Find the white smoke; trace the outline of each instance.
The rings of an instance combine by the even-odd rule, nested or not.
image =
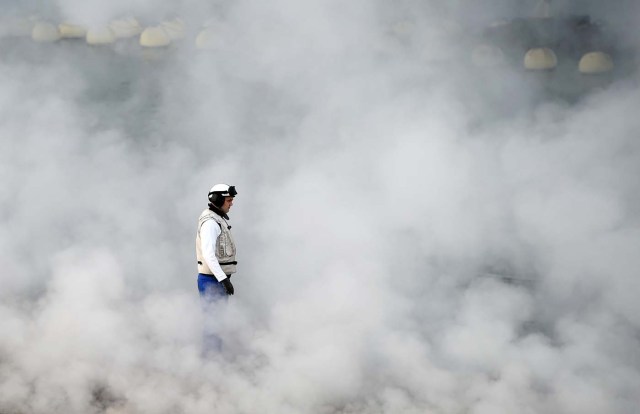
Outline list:
[[[132,45],[98,49],[75,43],[35,45],[28,39],[2,39],[7,58],[0,65],[0,170],[5,178],[0,195],[0,299],[0,412],[33,413],[241,412],[412,413],[635,413],[640,375],[638,345],[638,207],[637,74],[620,80],[573,103],[538,100],[538,80],[515,71],[487,74],[468,66],[473,29],[464,26],[511,15],[526,8],[503,2],[482,10],[461,1],[449,4],[404,2],[393,10],[368,2],[259,2],[244,0],[230,4],[164,5],[61,1],[55,18],[89,23],[131,14],[151,23],[171,15],[184,15],[191,36],[167,51],[161,60],[143,60]],[[195,284],[194,237],[197,216],[206,205],[205,193],[216,182],[235,184],[240,191],[230,217],[239,247],[239,272],[233,279],[237,294],[203,316]],[[224,51],[209,54],[193,49],[193,34],[210,18],[224,23]],[[202,326],[212,319],[226,346],[219,355],[201,357]]]

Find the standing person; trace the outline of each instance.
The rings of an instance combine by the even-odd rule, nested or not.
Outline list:
[[[230,186],[226,184],[216,184],[210,190],[208,196],[209,203],[208,208],[203,211],[199,217],[196,238],[196,251],[198,270],[198,288],[205,310],[207,322],[215,315],[210,315],[211,305],[222,299],[234,294],[234,287],[231,282],[231,275],[236,272],[236,247],[230,231],[231,227],[228,223],[228,214],[237,193],[235,186]],[[213,333],[211,327],[205,327],[205,347],[207,351],[221,349],[221,339]]]

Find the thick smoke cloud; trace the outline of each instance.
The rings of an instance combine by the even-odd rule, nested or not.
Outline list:
[[[529,13],[531,4],[498,1],[481,8],[469,2],[404,2],[391,6],[363,1],[347,2],[241,1],[219,4],[90,2],[64,0],[40,17],[94,24],[131,13],[150,25],[175,15],[184,17],[188,38],[160,54],[145,57],[132,41],[96,49],[74,40],[42,45],[18,37],[0,39],[4,58],[0,63],[0,172],[5,177],[0,195],[0,413],[276,412],[281,413],[632,413],[637,409],[640,378],[638,283],[640,198],[636,108],[640,102],[635,72],[572,101],[541,98],[537,74],[504,68],[489,72],[471,65],[469,57],[478,28],[497,19]],[[216,182],[235,184],[239,192],[231,215],[240,261],[235,297],[203,314],[195,287],[194,240],[196,217],[206,205],[205,193]],[[556,2],[559,12],[588,12],[610,23],[629,42],[632,23],[624,2]],[[220,48],[212,53],[194,50],[193,39],[204,22],[215,22],[220,34]],[[226,346],[219,355],[201,356],[202,326],[213,321]]]

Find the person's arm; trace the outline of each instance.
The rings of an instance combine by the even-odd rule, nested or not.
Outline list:
[[[200,230],[201,248],[204,260],[213,273],[216,279],[220,282],[228,277],[221,268],[215,254],[216,243],[217,239],[221,232],[219,225],[215,220],[211,219],[203,223]]]

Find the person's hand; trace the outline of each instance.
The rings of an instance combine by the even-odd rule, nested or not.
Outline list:
[[[227,295],[233,295],[234,293],[234,288],[231,282],[229,277],[228,277],[221,281],[221,282],[226,291]]]

